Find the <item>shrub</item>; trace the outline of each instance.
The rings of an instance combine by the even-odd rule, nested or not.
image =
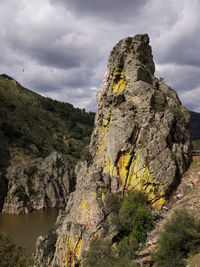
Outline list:
[[[186,266],[184,259],[187,257],[188,253],[193,253],[199,248],[200,244],[200,222],[196,220],[194,216],[190,215],[187,211],[183,209],[175,212],[171,219],[164,225],[164,230],[160,233],[158,241],[158,246],[157,250],[154,254],[153,257],[158,266],[167,267],[169,266],[174,267],[179,267]]]
[[[126,266],[133,267],[137,267],[127,255],[117,255],[115,249],[110,245],[112,244],[108,241],[102,240],[93,240],[90,245],[90,249],[86,252],[84,254],[84,261],[83,266],[86,267],[100,267],[104,266],[111,267],[115,266],[116,267],[128,267]]]
[[[108,196],[106,200],[106,210],[108,213],[113,212],[114,214],[118,214],[122,203],[123,197],[121,194],[112,194],[108,195]]]
[[[0,266],[3,267],[22,267],[33,266],[33,260],[31,256],[26,251],[26,250],[13,244],[7,234],[0,232]]]
[[[122,236],[126,236],[131,235],[131,237],[136,239],[137,242],[143,242],[146,240],[147,232],[151,230],[153,226],[154,218],[147,204],[147,199],[145,195],[141,192],[139,191],[130,191],[128,195],[124,198],[121,204],[121,206],[118,213],[115,217],[113,221],[118,226]]]
[[[146,196],[142,193],[138,191],[130,191],[128,195],[124,197],[120,194],[110,194],[106,201],[106,212],[111,213],[112,211],[113,215],[112,222],[118,230],[119,234],[113,238],[113,242],[116,242],[115,249],[113,245],[107,241],[103,240],[96,240],[92,241],[89,249],[84,256],[85,260],[84,266],[88,267],[97,266],[114,266],[118,267],[129,266],[137,266],[132,262],[138,249],[140,244],[146,240],[147,232],[152,228],[154,219],[152,214],[147,204],[147,200]],[[101,225],[108,234],[109,231],[109,225],[105,222]]]

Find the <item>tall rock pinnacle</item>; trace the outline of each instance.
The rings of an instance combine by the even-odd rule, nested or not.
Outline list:
[[[58,234],[55,253],[47,258],[43,257],[42,250],[38,248],[46,245],[47,239],[38,240],[37,259],[41,267],[43,263],[51,265],[55,264],[67,266],[81,266],[81,257],[83,252],[89,245],[92,238],[105,238],[106,234],[102,224],[109,221],[110,215],[106,212],[105,201],[110,193],[121,192],[125,194],[132,189],[140,190],[147,194],[150,204],[157,209],[161,209],[165,202],[166,198],[189,164],[190,158],[190,137],[188,126],[190,116],[188,111],[181,104],[176,92],[160,80],[154,77],[155,68],[147,34],[125,38],[115,45],[110,55],[103,82],[97,94],[98,108],[95,121],[95,125],[90,144],[91,163],[79,163],[76,168],[77,178],[77,186],[75,192],[71,194],[65,213],[61,214],[57,220]],[[117,233],[112,232],[109,237],[113,238]]]

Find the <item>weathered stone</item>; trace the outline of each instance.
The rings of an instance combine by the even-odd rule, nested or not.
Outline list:
[[[77,180],[76,190],[70,196],[66,210],[66,216],[59,217],[56,226],[60,225],[57,231],[58,235],[55,254],[49,266],[57,265],[62,266],[80,266],[83,251],[87,249],[92,238],[112,238],[119,233],[114,229],[106,237],[103,224],[107,223],[112,228],[109,211],[105,208],[105,200],[110,193],[120,192],[125,193],[129,190],[134,189],[140,190],[147,194],[150,204],[157,209],[161,209],[165,202],[165,198],[172,188],[178,181],[190,162],[190,136],[188,128],[189,112],[182,106],[175,91],[153,76],[155,69],[148,35],[144,34],[126,38],[120,41],[112,50],[103,82],[97,94],[98,105],[99,109],[96,115],[94,131],[91,138],[90,149],[92,159],[90,163],[79,163],[76,168]],[[37,261],[38,266],[42,266],[41,262],[45,261],[44,256],[42,261]],[[41,251],[37,258],[41,258]]]
[[[8,191],[4,203],[2,213],[13,213],[11,214],[27,213],[35,209],[42,209],[50,207],[61,207],[65,206],[69,197],[69,193],[74,190],[75,182],[74,178],[67,164],[63,162],[62,157],[56,152],[54,152],[44,159],[40,158],[32,159],[18,155],[17,155],[11,160],[11,164],[7,171]]]
[[[4,175],[0,172],[0,213],[3,207],[4,201],[4,200],[6,196],[7,192],[7,189]]]

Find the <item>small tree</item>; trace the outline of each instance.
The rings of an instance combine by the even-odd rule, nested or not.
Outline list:
[[[184,209],[175,212],[171,219],[164,225],[164,230],[160,233],[158,241],[158,246],[157,250],[154,254],[153,257],[158,266],[167,267],[181,267],[186,266],[184,260],[190,252],[195,252],[199,248],[200,244],[200,222],[197,220]]]
[[[33,266],[33,260],[31,256],[24,249],[20,247],[16,247],[16,245],[12,243],[10,238],[9,238],[7,234],[0,232],[0,266],[3,267],[24,267]]]

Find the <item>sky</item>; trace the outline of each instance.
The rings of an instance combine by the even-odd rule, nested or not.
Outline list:
[[[40,94],[60,101],[72,103],[76,107],[84,108],[88,111],[96,111],[97,107],[96,98],[96,92],[102,81],[110,52],[115,44],[121,39],[140,33],[145,33],[149,35],[156,67],[156,77],[163,77],[165,82],[177,91],[183,105],[191,110],[200,112],[200,20],[199,12],[200,8],[200,0],[76,0],[1,0],[0,17],[0,73],[6,73],[28,88]]]

